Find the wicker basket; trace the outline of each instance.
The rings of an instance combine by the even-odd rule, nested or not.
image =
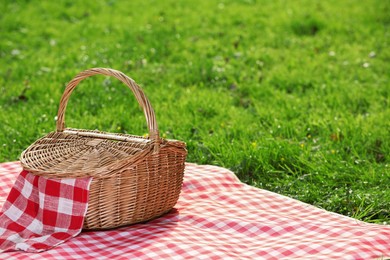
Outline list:
[[[82,229],[104,229],[117,227],[150,220],[162,215],[170,210],[176,204],[181,190],[184,168],[184,164],[187,153],[185,143],[175,140],[167,140],[160,138],[154,112],[147,98],[140,87],[131,79],[119,71],[103,68],[93,68],[80,73],[67,85],[59,106],[56,130],[35,142],[21,154],[21,163],[24,169],[36,175],[54,178],[72,178],[89,176],[93,177],[90,188],[89,205]],[[71,93],[81,80],[96,74],[112,76],[120,80],[130,88],[144,112],[149,130],[149,137],[145,138],[140,136],[65,128],[65,110]]]

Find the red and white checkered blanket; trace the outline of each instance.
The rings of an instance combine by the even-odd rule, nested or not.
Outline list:
[[[149,222],[105,231],[82,232],[77,236],[47,251],[37,254],[28,254],[21,252],[9,252],[0,254],[2,258],[13,259],[385,259],[390,257],[390,226],[363,223],[354,219],[328,212],[290,198],[246,185],[240,182],[233,173],[226,169],[218,167],[187,164],[182,193],[174,210],[164,216]],[[19,163],[0,164],[0,199],[6,197],[20,169]]]
[[[87,210],[89,189],[91,178],[69,179],[49,179],[33,175],[23,170],[17,178],[13,187],[10,191],[0,213],[0,252],[12,250],[20,250],[28,252],[40,252],[51,248],[75,236],[81,232],[85,215]]]

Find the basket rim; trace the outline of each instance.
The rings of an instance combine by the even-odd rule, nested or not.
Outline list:
[[[128,167],[135,164],[150,154],[158,154],[161,149],[177,148],[182,149],[183,153],[187,154],[186,143],[178,140],[168,139],[160,139],[159,147],[158,151],[155,151],[155,147],[154,140],[145,137],[121,133],[112,133],[96,130],[90,130],[70,128],[66,128],[66,130],[62,132],[56,132],[58,131],[51,132],[38,139],[22,152],[20,158],[20,162],[24,170],[28,171],[33,174],[43,176],[54,178],[59,178],[92,177],[102,179],[111,177],[121,171],[122,167]],[[88,140],[96,140],[96,138],[87,136],[83,136],[75,134],[76,132],[80,133],[90,133],[107,134],[112,136],[122,137],[129,140],[111,140],[104,138],[102,138],[106,143],[111,142],[121,143],[132,142],[136,139],[138,139],[145,144],[139,152],[133,154],[128,157],[114,162],[104,167],[94,168],[93,172],[90,170],[70,171],[59,172],[41,167],[37,167],[37,162],[40,158],[35,157],[31,158],[27,155],[32,152],[43,142],[47,139],[53,139],[53,136],[59,135],[72,136],[76,138],[85,138]],[[53,143],[53,147],[57,144]]]

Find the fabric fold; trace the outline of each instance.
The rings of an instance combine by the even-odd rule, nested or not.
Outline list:
[[[12,251],[19,250],[29,252],[42,252],[62,243],[77,235],[81,232],[88,205],[89,187],[92,179],[91,177],[72,179],[52,179],[34,175],[23,170],[17,178],[14,185],[11,189],[0,213],[0,252]]]

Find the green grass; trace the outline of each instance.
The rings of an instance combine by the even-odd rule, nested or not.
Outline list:
[[[156,112],[162,136],[187,141],[189,162],[219,165],[232,170],[246,183],[292,197],[326,209],[369,222],[390,223],[390,123],[389,94],[390,48],[389,44],[390,2],[381,0],[315,1],[310,0],[290,1],[245,0],[197,1],[21,1],[2,0],[0,6],[0,162],[17,160],[22,150],[38,138],[55,128],[55,117],[60,97],[66,83],[78,72],[91,67],[111,67],[122,71],[137,81],[144,89]],[[145,120],[132,95],[119,81],[100,76],[83,81],[72,96],[68,106],[66,121],[68,126],[73,127],[139,134],[147,133]]]

